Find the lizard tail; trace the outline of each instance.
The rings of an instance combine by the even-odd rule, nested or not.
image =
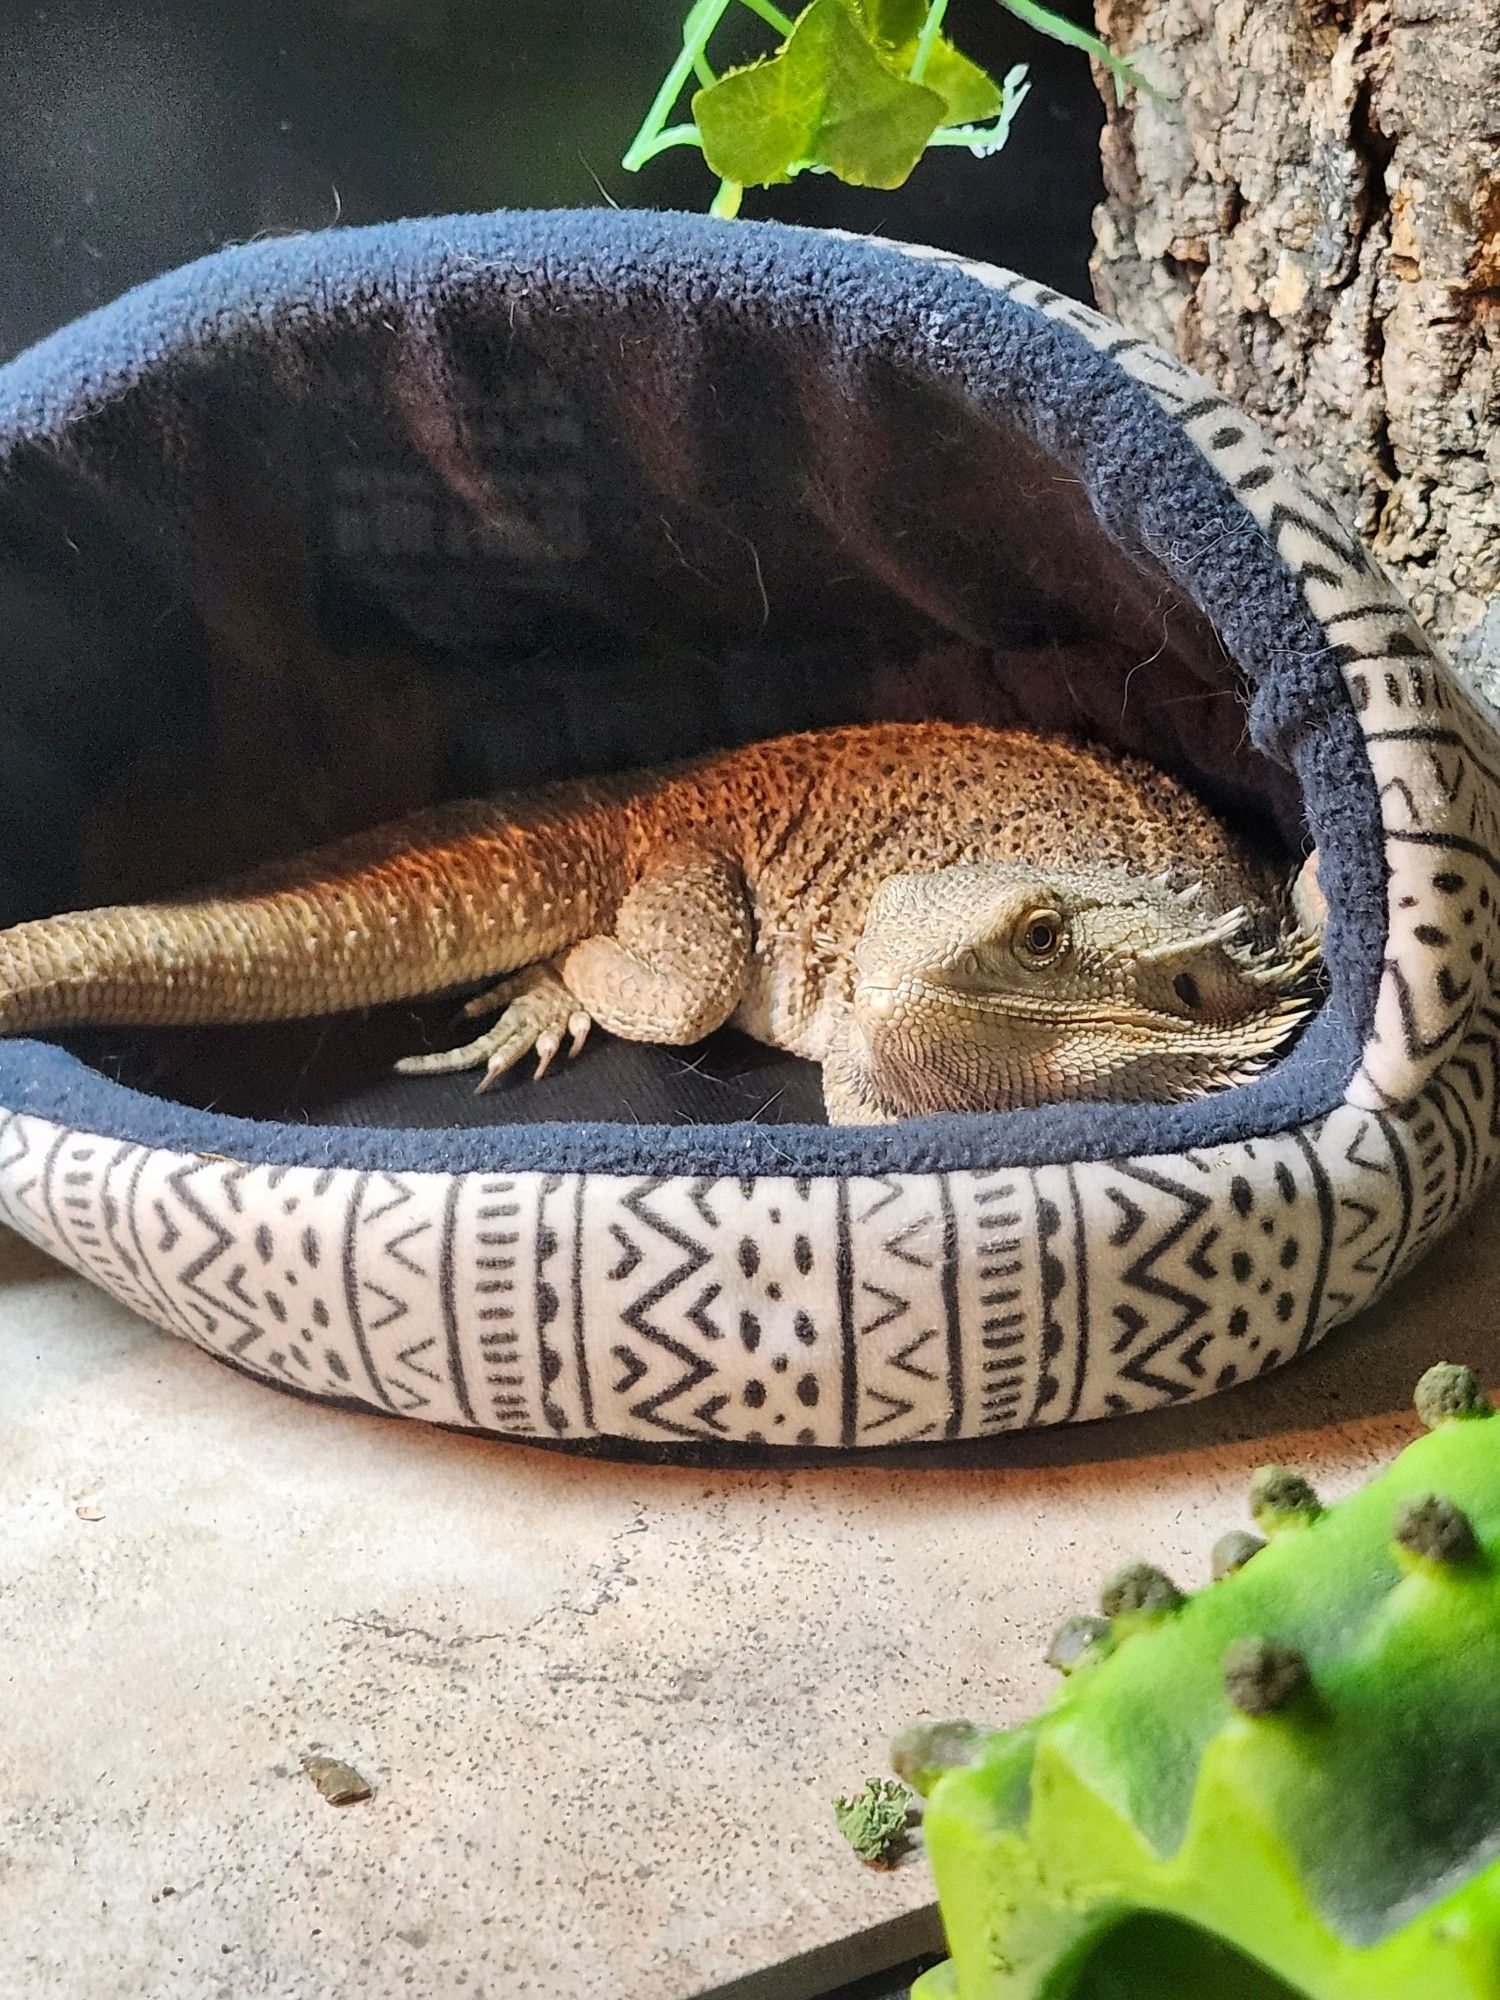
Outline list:
[[[529,800],[447,806],[259,871],[217,892],[41,918],[0,931],[0,1034],[17,1034],[85,1024],[169,1026],[242,1023],[313,1017],[437,993],[510,972],[557,953],[606,924],[621,893],[616,804],[594,788],[561,787]]]

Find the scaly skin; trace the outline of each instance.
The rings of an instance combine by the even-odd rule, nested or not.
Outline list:
[[[1309,946],[1288,927],[1282,884],[1191,795],[1154,768],[1067,740],[937,723],[853,727],[785,738],[664,770],[435,809],[195,897],[39,919],[0,933],[0,1033],[39,1032],[81,1023],[177,1025],[314,1017],[504,979],[470,1010],[501,1014],[496,1026],[463,1047],[401,1065],[414,1071],[484,1065],[486,1085],[531,1050],[543,1069],[569,1036],[575,1053],[593,1022],[628,1039],[683,1045],[729,1021],[761,1040],[822,1063],[830,1117],[879,1121],[914,1111],[993,1108],[1065,1097],[1182,1097],[1237,1080],[1266,1062],[1306,1011]],[[1037,955],[1039,912],[1057,931]]]
[[[1470,1370],[1443,1365],[1423,1376],[1416,1403],[1430,1430],[1359,1492],[1326,1510],[1297,1475],[1270,1468],[1252,1482],[1250,1507],[1261,1535],[1227,1535],[1213,1551],[1214,1582],[1186,1597],[1148,1564],[1135,1564],[1105,1585],[1101,1618],[1069,1620],[1048,1655],[1068,1678],[1036,1719],[994,1734],[957,1723],[920,1725],[896,1742],[896,1766],[929,1800],[924,1828],[952,1959],[917,1981],[921,2000],[1146,2000],[1193,1994],[1223,2000],[1500,2000],[1500,1424]]]

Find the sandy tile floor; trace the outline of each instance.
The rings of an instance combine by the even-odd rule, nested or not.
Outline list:
[[[1202,1579],[1212,1538],[1240,1518],[1249,1471],[1270,1457],[1298,1463],[1332,1493],[1348,1488],[1411,1434],[1410,1384],[1432,1358],[1465,1358],[1500,1380],[1500,1252],[1493,1199],[1387,1304],[1298,1367],[1207,1405],[950,1456],[792,1468],[688,1468],[579,1459],[314,1409],[247,1382],[157,1332],[0,1231],[0,1994],[7,1999],[316,2000],[350,1991],[423,2000],[674,2000],[709,1992],[794,2000],[915,1954],[932,1936],[921,1858],[883,1877],[859,1867],[834,1834],[831,1794],[882,1768],[888,1733],[921,1712],[1017,1719],[1050,1684],[1040,1656],[1049,1631],[1118,1560],[1145,1553],[1187,1581]],[[351,1760],[375,1788],[367,1801],[337,1809],[321,1800],[298,1761],[317,1749]]]

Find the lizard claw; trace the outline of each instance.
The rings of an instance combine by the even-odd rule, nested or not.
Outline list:
[[[562,1045],[562,1035],[554,1029],[549,1029],[537,1036],[534,1048],[536,1058],[535,1079],[539,1080],[546,1074],[549,1067]]]
[[[399,1059],[393,1066],[397,1073],[405,1075],[431,1075],[448,1073],[477,1065],[487,1059],[491,1045],[491,1037],[487,1035],[456,1048],[431,1052]]]
[[[470,1046],[474,1049],[483,1051],[479,1059],[485,1061],[484,1074],[475,1087],[475,1095],[485,1094],[507,1073],[518,1064],[533,1045],[533,1039],[524,1029],[516,1033],[503,1033],[504,1021],[493,1031]]]
[[[537,1056],[536,1077],[544,1077],[566,1042],[569,1061],[581,1050],[593,1021],[548,965],[538,965],[508,979],[467,1003],[462,1013],[471,1018],[502,1008],[499,1019],[485,1032],[456,1048],[405,1058],[394,1066],[405,1075],[443,1074],[471,1067],[484,1070],[475,1092],[484,1094],[532,1051]]]

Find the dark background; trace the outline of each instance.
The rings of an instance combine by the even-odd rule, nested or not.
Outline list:
[[[669,153],[633,177],[618,163],[678,45],[686,0],[138,0],[0,0],[0,358],[141,280],[227,243],[278,233],[409,215],[532,205],[706,207],[715,184],[696,152]],[[746,197],[745,213],[880,232],[1006,263],[1074,295],[1088,297],[1089,214],[1099,195],[1097,137],[1102,115],[1086,59],[1025,29],[991,0],[956,0],[948,17],[956,41],[998,75],[1017,60],[1030,64],[1033,88],[1004,153],[986,162],[952,150],[929,156],[896,194],[855,191],[821,175]],[[775,38],[744,14],[742,52],[767,48]],[[731,16],[713,52],[718,67],[735,54]]]

